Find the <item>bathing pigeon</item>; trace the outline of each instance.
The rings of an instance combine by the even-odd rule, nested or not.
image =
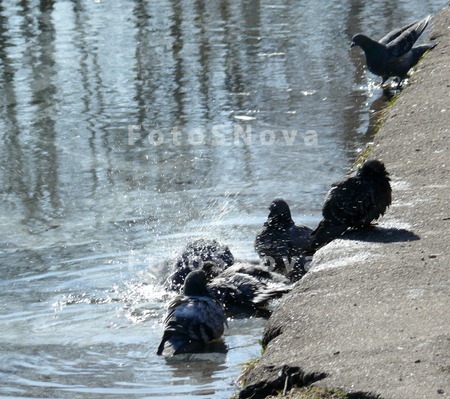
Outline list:
[[[291,290],[290,280],[279,273],[269,271],[268,267],[247,263],[236,263],[211,281],[208,285],[208,290],[214,298],[218,300],[224,307],[226,313],[230,316],[251,315],[266,316],[270,316],[270,312],[267,308],[268,303],[272,299],[278,298]]]
[[[363,34],[357,34],[353,37],[351,47],[356,46],[360,46],[363,50],[365,54],[367,66],[370,72],[382,77],[382,86],[389,77],[398,77],[400,81],[406,78],[408,72],[419,60],[426,51],[435,47],[436,43],[431,43],[413,47],[414,44],[427,26],[432,16],[429,16],[419,21],[414,22],[401,28],[392,31],[382,38],[378,42]]]
[[[168,277],[168,289],[176,291],[181,291],[186,277],[192,270],[203,269],[207,276],[208,281],[220,274],[221,272],[234,263],[234,258],[227,245],[220,244],[217,240],[203,239],[199,239],[188,244],[180,256],[176,260],[173,266],[174,272]]]
[[[202,270],[196,270],[189,273],[184,283],[183,294],[176,297],[169,303],[167,315],[164,322],[165,326],[163,336],[157,351],[158,356],[163,353],[167,343],[174,355],[184,353],[191,353],[200,352],[204,349],[206,344],[221,337],[227,324],[223,308],[219,302],[211,297],[207,290],[207,281],[205,272]]]
[[[261,260],[264,265],[272,266],[275,271],[298,274],[298,270],[303,270],[306,261],[303,254],[309,247],[311,243],[311,235],[312,229],[303,225],[296,225],[292,219],[290,209],[286,201],[280,198],[276,198],[272,202],[269,208],[269,214],[267,220],[258,232],[254,243],[254,247]]]
[[[371,222],[377,219],[384,214],[387,208],[391,203],[391,191],[389,174],[386,170],[384,164],[378,160],[367,160],[355,175],[348,176],[341,180],[333,184],[326,196],[322,210],[323,218],[316,229],[312,234],[313,238],[312,248],[316,249],[326,244],[339,236],[349,228],[362,228],[370,226]]]

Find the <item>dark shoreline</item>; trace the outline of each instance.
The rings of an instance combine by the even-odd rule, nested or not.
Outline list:
[[[326,246],[317,252],[310,271],[283,300],[268,322],[263,338],[267,348],[260,360],[246,375],[246,382],[238,398],[263,398],[286,389],[310,385],[339,388],[353,398],[413,399],[450,397],[450,302],[449,298],[450,266],[450,94],[450,6],[435,15],[429,36],[438,41],[437,47],[426,55],[416,68],[408,86],[387,113],[383,124],[375,136],[374,145],[369,157],[382,159],[391,175],[394,201],[391,207],[372,232],[353,233]]]

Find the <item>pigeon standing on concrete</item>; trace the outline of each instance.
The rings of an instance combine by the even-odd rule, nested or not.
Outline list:
[[[376,41],[363,34],[357,34],[353,37],[351,47],[356,46],[360,46],[363,50],[365,54],[367,66],[370,72],[382,77],[382,85],[391,77],[398,77],[400,81],[406,78],[408,72],[419,60],[426,51],[435,47],[436,43],[431,43],[413,47],[414,44],[427,26],[432,16],[429,16],[419,21],[414,22],[401,28],[392,31],[378,41]]]
[[[169,303],[167,315],[164,322],[165,326],[163,336],[157,351],[158,355],[162,355],[167,342],[174,355],[184,353],[191,353],[200,352],[204,349],[206,344],[221,337],[227,324],[223,308],[219,302],[212,298],[208,292],[206,275],[203,270],[196,270],[189,273],[185,281],[183,289],[183,294],[176,297]]]
[[[392,199],[389,174],[386,170],[384,164],[378,160],[370,160],[365,162],[355,175],[347,177],[333,184],[326,196],[322,210],[323,218],[316,229],[312,234],[313,238],[312,248],[316,249],[326,244],[339,236],[349,228],[362,228],[370,226],[371,222],[377,219],[384,214]]]
[[[288,274],[293,271],[303,269],[305,261],[304,253],[310,246],[312,229],[303,225],[296,225],[292,219],[290,209],[286,201],[280,198],[276,198],[272,202],[269,208],[269,213],[268,218],[261,229],[257,233],[254,245],[256,251],[264,265],[273,266],[274,270]]]

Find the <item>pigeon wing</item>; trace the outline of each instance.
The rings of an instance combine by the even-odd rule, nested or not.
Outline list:
[[[352,177],[339,183],[331,189],[327,196],[323,211],[324,218],[335,222],[335,224],[341,224],[350,227],[354,227],[358,225],[373,202],[372,196],[370,191],[361,179],[357,177]]]
[[[195,306],[196,317],[191,322],[188,329],[190,338],[194,340],[201,341],[207,343],[213,340],[221,337],[224,331],[224,325],[226,321],[222,307],[213,299],[208,297],[197,298]]]
[[[221,336],[227,323],[223,309],[220,304],[210,297],[193,297],[180,297],[172,302],[165,320],[165,326],[163,338],[158,349],[158,354],[162,353],[165,342],[169,341],[176,351],[190,342],[195,341],[206,343]]]
[[[417,22],[404,31],[393,40],[387,44],[387,48],[390,55],[397,58],[402,56],[412,49],[414,44],[420,36],[427,26],[432,16],[428,16],[422,20]]]
[[[166,342],[170,342],[175,350],[189,340],[188,334],[185,327],[184,323],[176,317],[177,309],[183,308],[188,305],[189,301],[188,297],[181,295],[177,295],[169,304],[167,314],[164,320],[164,331],[162,339],[158,347],[157,354],[160,355],[163,353]],[[174,338],[177,338],[175,343]]]
[[[376,181],[371,183],[367,185],[368,193],[370,193],[370,201],[367,201],[367,207],[364,219],[362,222],[363,225],[369,225],[372,221],[377,219],[384,214],[388,206],[390,206],[392,201],[392,191],[389,182],[389,178],[384,181]]]
[[[174,313],[178,308],[186,306],[189,302],[189,298],[183,295],[178,295],[172,299],[169,303],[167,313],[164,320],[164,324],[167,325],[174,316]]]
[[[399,36],[405,31],[413,26],[419,22],[420,21],[415,21],[410,24],[400,28],[395,29],[389,32],[389,33],[379,40],[379,43],[386,45],[394,40]]]
[[[263,228],[258,232],[255,242],[255,249],[259,256],[288,256],[289,252],[289,248],[288,244],[289,240],[289,232],[287,227],[281,226],[274,226],[265,224]]]
[[[310,246],[311,242],[311,237],[312,229],[306,226],[302,225],[295,225],[290,228],[290,255],[297,255],[302,253],[307,250]]]

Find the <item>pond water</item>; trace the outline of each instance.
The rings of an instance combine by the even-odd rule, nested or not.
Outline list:
[[[0,397],[47,398],[83,398],[232,397],[243,363],[260,355],[259,341],[265,321],[257,318],[231,320],[225,338],[227,354],[170,359],[154,355],[162,333],[162,319],[170,296],[161,285],[170,261],[193,238],[214,238],[229,245],[236,258],[257,259],[252,246],[255,234],[267,217],[267,206],[278,195],[289,201],[295,220],[313,226],[319,221],[322,199],[330,184],[347,172],[354,159],[371,139],[369,117],[379,105],[378,79],[366,72],[361,51],[349,48],[352,34],[362,31],[379,38],[391,29],[438,10],[446,1],[329,1],[325,7],[320,1],[142,1],[137,0],[0,1],[0,135],[0,249],[2,278],[0,282]]]

